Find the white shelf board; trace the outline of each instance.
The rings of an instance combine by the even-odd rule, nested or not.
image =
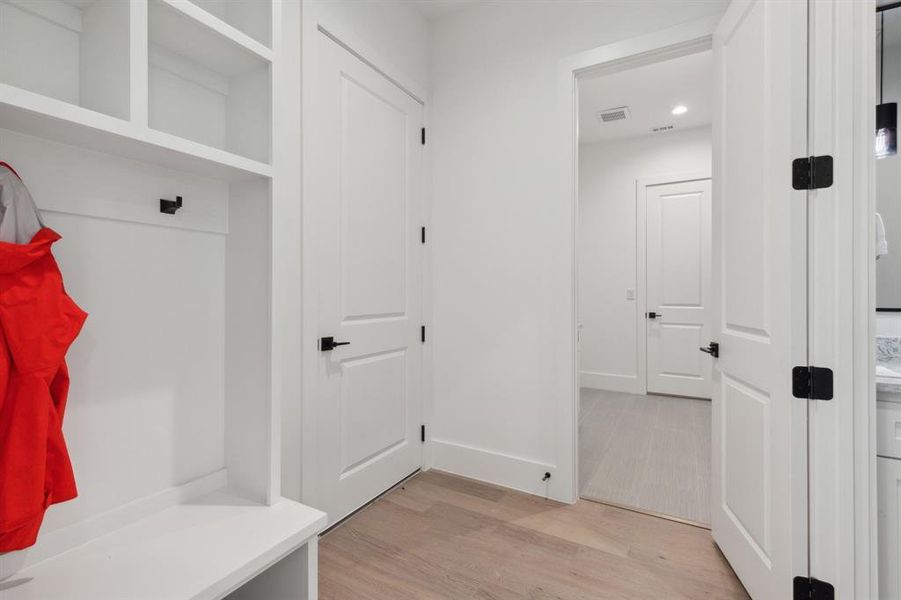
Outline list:
[[[257,177],[272,178],[272,169],[270,165],[169,134],[144,127],[139,127],[129,122],[12,86],[0,83],[0,127],[79,147],[226,181],[237,181]]]
[[[219,73],[229,77],[243,74],[272,62],[272,50],[188,0],[151,0],[149,7],[149,29],[150,41]]]
[[[202,600],[222,598],[295,550],[318,534],[326,524],[326,514],[288,499],[282,499],[270,506],[259,505],[223,491],[163,511],[19,572],[3,582],[2,600],[95,600],[121,598],[132,600],[189,599]]]

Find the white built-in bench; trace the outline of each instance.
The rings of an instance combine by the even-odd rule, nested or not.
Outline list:
[[[267,507],[223,492],[218,492],[192,502],[176,505],[27,568],[0,582],[0,597],[4,600],[167,600],[242,598],[314,599],[316,595],[317,567],[317,536],[326,523],[326,514],[285,498]]]

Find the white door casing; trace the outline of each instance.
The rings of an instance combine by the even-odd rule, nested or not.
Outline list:
[[[422,105],[382,74],[319,31],[314,120],[306,124],[313,129],[315,155],[307,155],[309,190],[305,201],[313,242],[318,294],[318,336],[350,343],[319,354],[314,403],[317,447],[314,481],[317,507],[326,510],[333,524],[422,466],[421,413],[422,343],[420,339],[422,250],[419,232],[422,221],[421,148]]]
[[[656,318],[647,320],[647,392],[704,398],[711,398],[712,362],[699,349],[711,342],[711,182],[708,178],[649,185],[644,188],[646,207],[646,278],[647,310],[655,313]]]
[[[792,598],[792,577],[807,575],[806,401],[792,397],[791,366],[806,364],[806,242],[806,192],[792,190],[791,159],[806,155],[807,59],[807,1],[736,0],[729,6],[714,36],[715,92],[713,193],[715,324],[713,338],[721,345],[714,376],[713,413],[712,531],[715,540],[753,598],[772,600]]]

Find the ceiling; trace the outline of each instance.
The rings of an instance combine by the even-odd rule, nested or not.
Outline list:
[[[414,0],[417,7],[426,19],[431,21],[439,19],[447,15],[465,8],[486,3],[486,0]]]
[[[674,131],[710,125],[712,121],[713,64],[712,50],[600,76],[579,79],[579,140],[581,144],[613,141],[648,135],[666,135],[666,133],[653,133],[652,128],[672,125]],[[629,107],[630,117],[624,120],[601,123],[595,115],[599,111],[624,106]],[[672,114],[673,107],[680,104],[688,107],[688,112],[677,117]]]

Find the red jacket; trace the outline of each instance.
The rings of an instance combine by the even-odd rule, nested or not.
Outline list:
[[[61,274],[51,252],[51,245],[61,237],[48,227],[37,233],[29,244],[0,243],[0,552],[23,549],[34,544],[46,509],[51,505],[74,498],[77,494],[73,473],[62,432],[62,423],[69,383],[65,354],[79,332],[87,316],[65,292]]]

